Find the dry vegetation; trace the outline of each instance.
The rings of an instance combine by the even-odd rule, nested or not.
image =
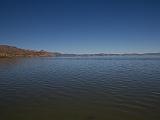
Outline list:
[[[47,52],[43,50],[40,51],[30,50],[21,49],[16,47],[5,45],[0,45],[0,57],[47,57],[56,56],[60,53]]]

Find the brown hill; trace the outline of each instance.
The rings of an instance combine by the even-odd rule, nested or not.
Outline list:
[[[49,52],[42,50],[41,51],[29,50],[19,48],[12,46],[4,45],[0,45],[0,57],[50,57],[59,55],[60,53],[53,52]]]

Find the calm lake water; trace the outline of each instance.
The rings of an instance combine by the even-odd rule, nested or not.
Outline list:
[[[8,59],[0,59],[0,119],[3,120],[160,120],[160,57],[156,56],[122,56],[124,57],[116,56],[112,56],[108,57],[67,57],[45,58],[30,58]]]

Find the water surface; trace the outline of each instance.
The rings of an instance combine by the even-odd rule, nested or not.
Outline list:
[[[109,56],[107,57],[67,57],[45,58],[30,58],[8,59],[0,59],[0,118],[4,120],[152,120],[160,120],[160,57],[156,56]]]

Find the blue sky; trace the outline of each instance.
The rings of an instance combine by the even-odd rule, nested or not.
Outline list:
[[[109,53],[132,53],[155,52],[160,52],[160,2],[157,0],[0,0],[0,44],[5,44],[12,45],[23,48],[33,49],[40,50],[42,49],[50,51],[57,51],[65,53],[102,53],[100,52]]]

